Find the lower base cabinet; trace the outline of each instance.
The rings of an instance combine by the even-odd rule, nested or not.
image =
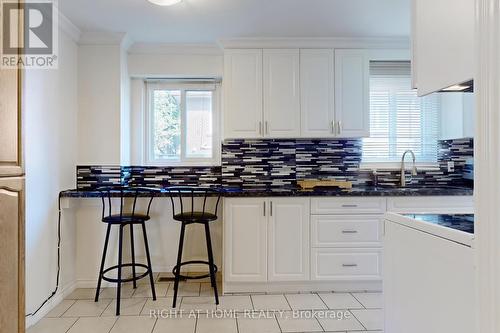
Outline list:
[[[305,198],[231,198],[225,199],[224,240],[224,280],[230,282],[298,281],[309,280],[309,268],[310,248],[309,244],[310,212],[309,200]]]

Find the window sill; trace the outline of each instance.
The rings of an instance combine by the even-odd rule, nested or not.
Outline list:
[[[386,170],[390,171],[395,170],[401,170],[401,162],[382,162],[378,163],[360,163],[360,171]],[[416,166],[417,170],[422,170],[426,171],[439,170],[440,168],[439,163],[418,163],[417,161]],[[412,165],[411,161],[405,161],[405,166],[406,170],[411,169]]]

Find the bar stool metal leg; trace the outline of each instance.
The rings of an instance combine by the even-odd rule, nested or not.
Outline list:
[[[215,272],[214,266],[214,262],[212,248],[210,232],[209,225],[208,223],[205,223],[205,232],[206,236],[207,248],[209,264],[209,268],[211,280],[211,283],[214,290],[215,299],[217,306],[219,303],[217,287]]]
[[[124,225],[120,225],[119,235],[118,256],[118,266],[117,289],[117,293],[116,300],[117,298],[116,309],[116,315],[118,316],[120,313],[120,308],[121,288],[122,266],[122,256],[123,234],[123,229]]]
[[[134,233],[133,228],[134,224],[131,223],[130,226],[130,234],[131,254],[132,270],[133,284],[133,288],[136,289],[137,288],[137,284],[135,279],[136,275],[135,262],[134,240]]]
[[[150,256],[149,248],[146,230],[144,221],[141,223],[143,232],[145,248],[146,255],[150,281],[152,293],[153,300],[155,301],[156,299],[156,294],[155,290],[153,274],[151,261]]]
[[[98,281],[95,298],[95,302],[98,302],[99,295],[102,278],[105,262],[107,251],[111,226],[112,225],[108,224],[105,239],[103,252],[99,274]]]
[[[182,223],[180,237],[176,268],[174,268],[175,281],[174,282],[174,289],[173,306],[171,307],[175,308],[176,306],[176,302],[178,291],[180,277],[181,271],[181,264],[183,247],[185,231],[186,224],[183,221]],[[175,273],[175,269],[177,270]]]

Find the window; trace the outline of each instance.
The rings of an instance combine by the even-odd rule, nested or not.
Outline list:
[[[410,63],[405,61],[371,61],[370,66],[370,137],[363,140],[362,162],[366,164],[399,162],[403,153],[410,148],[415,154],[418,163],[433,164],[437,163],[440,110],[441,105],[439,94],[436,94],[421,98],[417,97],[416,91],[411,89]]]
[[[147,89],[148,99],[146,115],[146,164],[173,165],[219,165],[219,146],[216,127],[218,114],[217,109],[217,92],[215,83],[167,82],[147,82]]]

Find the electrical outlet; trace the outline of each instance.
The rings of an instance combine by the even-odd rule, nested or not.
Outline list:
[[[449,161],[447,164],[448,173],[449,172],[454,172],[454,161]]]

